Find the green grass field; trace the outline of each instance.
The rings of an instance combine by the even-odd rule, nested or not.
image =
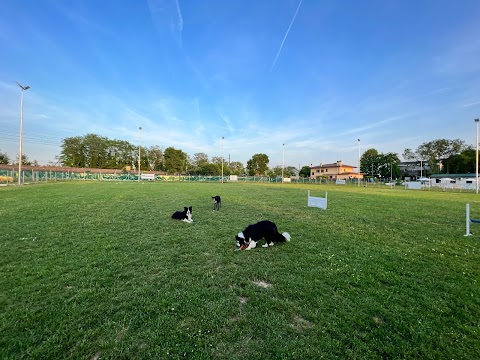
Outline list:
[[[480,358],[480,224],[472,224],[473,236],[465,237],[465,203],[471,203],[471,217],[480,218],[480,196],[475,194],[348,186],[247,184],[74,182],[0,188],[0,359],[152,359],[175,358],[209,359],[476,359]],[[235,251],[234,236],[247,225],[265,219],[277,222],[280,232],[289,231],[292,242],[265,249],[260,247],[250,251]],[[171,220],[171,213],[188,205],[193,206],[193,224]],[[313,196],[329,196],[328,210],[307,207],[307,188]],[[220,212],[212,212],[211,195],[222,195],[223,207]]]

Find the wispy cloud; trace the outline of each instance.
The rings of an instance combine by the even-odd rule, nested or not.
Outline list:
[[[176,6],[178,18],[177,27],[179,32],[182,33],[183,29],[183,19],[180,7],[179,1],[177,0],[176,1]]]
[[[462,107],[471,107],[475,106],[480,105],[480,101],[478,101],[476,102],[464,104],[463,103]]]
[[[182,46],[182,35],[184,23],[180,5],[178,0],[148,0],[148,6],[153,23],[158,33],[162,34],[167,31],[171,34],[180,47]]]
[[[270,71],[272,71],[275,66],[279,56],[282,50],[287,37],[294,22],[301,5],[303,0],[300,0],[294,15],[286,32],[283,39],[279,49],[277,53],[274,61],[271,66]]]

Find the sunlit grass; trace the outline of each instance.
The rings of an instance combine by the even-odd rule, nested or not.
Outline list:
[[[320,358],[369,358],[473,359],[479,357],[480,339],[480,276],[479,235],[465,237],[465,202],[471,202],[472,216],[480,213],[480,202],[473,194],[338,186],[244,184],[75,182],[0,188],[0,309],[0,358],[117,358],[140,359],[181,357],[237,359]],[[265,249],[260,247],[249,252],[235,252],[234,236],[247,225],[263,219],[275,221],[281,232],[288,231],[292,236],[292,242]],[[328,210],[306,207],[307,188],[316,197],[328,192]],[[193,224],[188,224],[170,219],[171,213],[193,205]],[[222,195],[222,211],[213,213],[211,201],[213,195]],[[473,224],[472,232],[480,234],[480,225]]]

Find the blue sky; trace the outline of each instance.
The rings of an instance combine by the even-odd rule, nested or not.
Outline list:
[[[31,86],[24,94],[23,153],[42,164],[54,161],[63,138],[92,133],[137,144],[141,141],[138,126],[142,126],[141,146],[174,147],[192,155],[201,151],[211,156],[221,156],[223,143],[225,157],[245,164],[255,153],[266,153],[270,159],[270,166],[282,165],[282,147],[285,167],[342,161],[354,166],[358,163],[358,138],[362,152],[369,148],[401,154],[405,148],[416,149],[421,143],[441,138],[462,140],[473,146],[475,141],[475,118],[480,116],[480,2],[476,0],[350,0],[142,0],[119,1],[115,0],[3,0],[0,4],[0,150],[13,158],[18,157],[20,105],[20,89],[15,82]]]

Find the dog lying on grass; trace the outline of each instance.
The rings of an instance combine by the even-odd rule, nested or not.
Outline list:
[[[289,233],[285,232],[281,234],[278,231],[276,224],[268,220],[264,220],[257,223],[249,225],[241,232],[236,235],[236,245],[237,249],[245,248],[245,250],[249,250],[255,248],[258,241],[264,238],[266,242],[262,247],[267,247],[272,246],[276,243],[290,241],[291,238]]]
[[[172,219],[182,220],[182,221],[190,223],[193,222],[192,215],[192,208],[191,206],[189,207],[184,207],[184,210],[182,211],[176,211],[176,212],[172,214]]]

